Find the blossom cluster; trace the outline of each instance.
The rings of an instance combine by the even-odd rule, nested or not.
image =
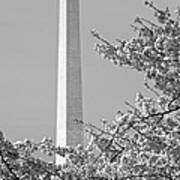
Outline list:
[[[174,96],[179,94],[180,84],[180,33],[180,26],[179,22],[180,18],[180,11],[178,8],[176,11],[176,16],[173,20],[168,9],[164,10],[160,10],[154,6],[152,2],[145,1],[145,4],[154,10],[155,14],[155,18],[159,21],[156,24],[144,18],[137,17],[132,27],[137,35],[129,40],[117,40],[117,44],[113,45],[104,39],[94,30],[92,32],[93,36],[102,41],[95,46],[96,51],[104,58],[107,59],[120,66],[128,66],[144,73],[146,79],[154,81],[154,87],[166,94],[170,96]]]

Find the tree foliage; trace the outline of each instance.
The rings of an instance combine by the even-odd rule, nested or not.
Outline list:
[[[180,9],[177,9],[173,17],[170,13],[168,8],[164,10],[158,9],[151,1],[145,1],[145,5],[154,10],[154,16],[157,22],[155,23],[142,17],[137,17],[132,27],[135,32],[135,36],[129,40],[117,40],[116,44],[112,44],[100,36],[96,31],[92,31],[92,35],[100,42],[96,45],[95,49],[104,59],[108,60],[121,67],[129,67],[140,72],[144,75],[144,86],[154,94],[154,98],[146,97],[141,93],[137,93],[134,104],[126,103],[129,108],[127,112],[118,111],[112,123],[102,119],[103,129],[92,124],[77,120],[78,123],[83,123],[90,140],[86,147],[79,145],[76,147],[55,147],[51,139],[46,138],[39,143],[35,143],[29,140],[13,143],[5,139],[2,133],[0,135],[0,149],[1,165],[0,178],[3,180],[35,180],[62,179],[66,177],[82,180],[176,180],[180,179],[180,23]],[[50,156],[57,154],[66,158],[66,163],[62,165],[57,165],[53,162],[47,162],[34,155],[39,151]]]

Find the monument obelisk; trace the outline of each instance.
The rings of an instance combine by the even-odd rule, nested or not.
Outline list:
[[[83,128],[81,124],[77,124],[74,120],[77,119],[82,120],[82,101],[81,78],[81,68],[80,35],[80,29],[79,4],[79,0],[59,0],[59,10],[58,43],[58,72],[57,103],[57,123],[56,142],[57,146],[61,146],[62,147],[68,145],[73,146],[79,144],[83,144]]]

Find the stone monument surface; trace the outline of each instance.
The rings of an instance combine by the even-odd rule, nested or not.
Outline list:
[[[80,29],[79,4],[79,0],[59,0],[59,8],[58,45],[58,70],[57,103],[57,117],[56,142],[57,146],[65,146],[67,145],[74,146],[78,144],[83,144],[83,129],[82,124],[78,124],[73,120],[77,119],[82,120],[82,104],[81,69],[81,62],[80,39]]]

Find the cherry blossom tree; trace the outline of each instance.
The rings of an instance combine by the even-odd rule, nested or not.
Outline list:
[[[172,16],[168,8],[164,10],[159,9],[150,1],[145,1],[145,5],[149,8],[153,10],[156,23],[141,17],[137,17],[132,27],[135,32],[134,37],[129,40],[121,40],[117,39],[114,45],[102,37],[93,29],[92,34],[99,42],[95,47],[96,52],[105,59],[121,67],[129,67],[137,71],[141,72],[144,77],[144,85],[153,95],[153,97],[145,97],[141,92],[137,93],[134,104],[126,103],[129,108],[127,112],[118,111],[113,121],[111,122],[102,119],[103,128],[100,128],[90,123],[85,123],[79,120],[76,121],[83,124],[89,140],[88,145],[84,147],[81,145],[74,147],[56,147],[53,143],[51,139],[47,138],[38,143],[28,140],[21,141],[13,143],[7,140],[1,132],[0,135],[0,179],[5,180],[44,180],[59,179],[94,180],[176,180],[180,179],[180,23],[180,10],[178,7]],[[49,156],[62,155],[66,160],[65,164],[58,165],[54,162],[49,162],[44,160],[38,156],[37,151]]]

